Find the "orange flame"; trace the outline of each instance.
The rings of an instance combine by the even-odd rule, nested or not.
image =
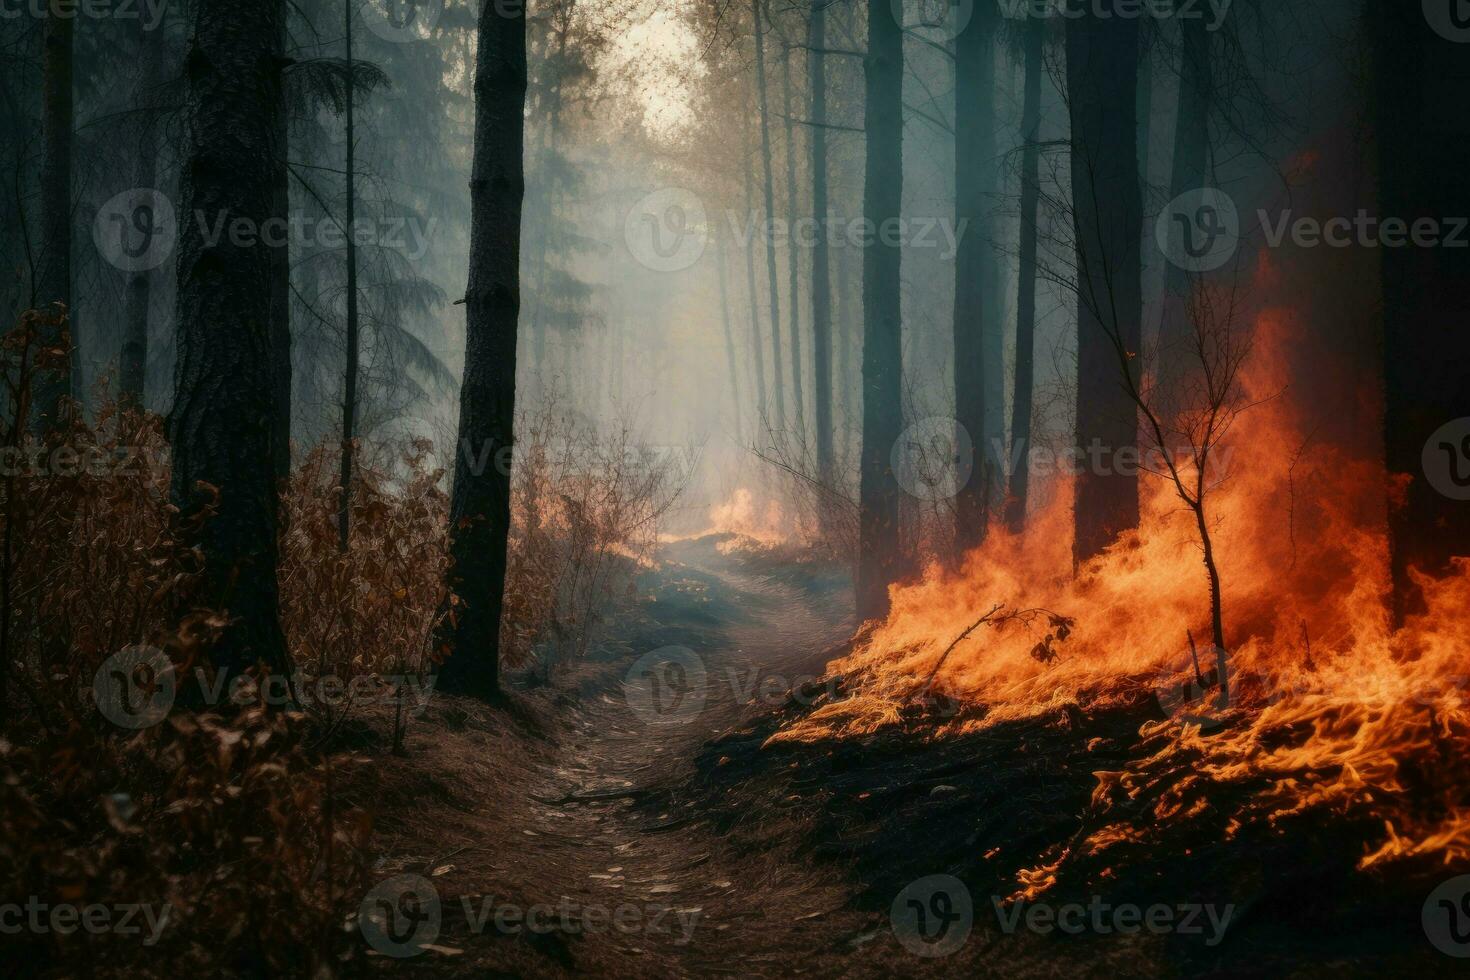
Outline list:
[[[1267,309],[1255,318],[1254,353],[1240,375],[1249,409],[1237,420],[1221,460],[1221,480],[1206,500],[1222,580],[1233,719],[1211,733],[1194,724],[1161,721],[1151,732],[1174,726],[1168,753],[1187,749],[1202,756],[1198,775],[1217,782],[1266,781],[1275,788],[1256,801],[1262,817],[1273,820],[1311,808],[1374,804],[1385,822],[1385,838],[1362,865],[1417,855],[1470,859],[1470,808],[1450,792],[1437,808],[1409,805],[1402,772],[1411,759],[1470,757],[1470,710],[1465,689],[1470,561],[1442,580],[1422,578],[1428,609],[1394,632],[1384,602],[1389,589],[1386,501],[1392,483],[1380,462],[1306,440],[1303,413],[1285,396],[1291,345],[1302,343],[1296,317],[1286,309]],[[985,612],[1001,602],[1009,609],[1043,608],[1076,620],[1069,636],[1053,645],[1055,660],[1033,655],[1049,620],[978,630],[951,651],[933,681],[937,690],[989,708],[978,727],[1043,715],[1069,703],[1095,707],[1145,687],[1163,691],[1194,675],[1186,629],[1208,645],[1209,599],[1199,540],[1191,518],[1166,480],[1144,476],[1141,526],[1074,574],[1072,564],[1072,488],[1060,479],[1020,536],[998,529],[953,572],[931,565],[921,581],[892,588],[892,613],[829,670],[848,676],[854,697],[827,705],[775,736],[778,741],[868,733],[899,718],[898,706],[920,690],[947,648]],[[1105,847],[1125,831],[1112,828],[1089,846]],[[1288,730],[1311,732],[1306,738],[1267,737]]]

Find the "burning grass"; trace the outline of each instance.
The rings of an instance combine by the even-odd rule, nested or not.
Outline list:
[[[1470,706],[1464,611],[1470,607],[1470,563],[1440,581],[1420,577],[1428,609],[1393,630],[1384,601],[1390,586],[1384,507],[1391,481],[1381,464],[1336,445],[1312,443],[1307,412],[1288,395],[1288,349],[1302,342],[1299,322],[1289,308],[1260,311],[1254,322],[1254,352],[1240,376],[1249,403],[1217,455],[1209,516],[1223,583],[1229,703],[1221,704],[1209,648],[1192,657],[1193,637],[1209,637],[1209,599],[1197,532],[1170,484],[1145,477],[1142,525],[1100,557],[1072,572],[1070,485],[1062,479],[1019,536],[999,528],[952,573],[935,565],[920,581],[893,588],[891,616],[866,628],[830,670],[845,677],[851,696],[825,705],[772,735],[773,743],[859,737],[895,724],[927,686],[970,707],[944,734],[956,735],[1079,709],[1091,713],[1151,693],[1173,717],[1143,727],[1152,749],[1117,771],[1099,772],[1098,805],[1152,799],[1077,844],[1060,849],[1022,878],[1022,891],[1034,895],[1054,880],[1055,863],[1130,840],[1156,837],[1159,822],[1194,820],[1204,809],[1228,805],[1230,834],[1256,822],[1268,826],[1305,814],[1365,821],[1377,829],[1362,842],[1362,868],[1408,861],[1463,865],[1470,860]],[[1010,610],[1044,608],[1073,621],[1063,637],[1050,619],[1004,620],[996,629],[980,628],[943,657],[950,643],[997,603]]]

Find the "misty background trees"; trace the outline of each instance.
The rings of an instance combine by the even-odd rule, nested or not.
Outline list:
[[[220,601],[244,617],[237,657],[280,658],[271,594],[278,480],[317,447],[340,446],[340,547],[350,549],[354,463],[386,459],[408,438],[431,438],[455,501],[454,548],[468,606],[445,642],[493,661],[512,503],[510,467],[471,465],[514,445],[516,417],[551,406],[600,433],[636,415],[644,447],[705,446],[678,529],[698,530],[735,489],[752,490],[778,523],[854,566],[859,616],[883,616],[889,585],[934,561],[955,564],[1001,520],[1015,533],[1058,484],[1030,472],[1033,453],[1112,462],[1082,466],[1075,483],[1074,556],[1082,566],[1139,524],[1139,472],[1113,463],[1140,448],[1139,397],[1165,418],[1197,391],[1199,293],[1282,264],[1252,219],[1256,206],[1290,206],[1315,153],[1370,116],[1378,138],[1359,175],[1386,214],[1461,214],[1459,183],[1440,179],[1465,143],[1448,95],[1464,76],[1463,49],[1419,14],[1384,2],[1272,5],[1240,0],[1222,14],[1128,17],[1056,16],[1056,5],[865,0],[649,0],[611,7],[579,0],[537,0],[520,19],[493,5],[320,0],[235,10],[200,0],[162,7],[159,19],[27,17],[7,22],[0,82],[6,192],[0,205],[6,310],[66,305],[76,366],[69,389],[92,412],[112,396],[169,417],[176,497],[187,512],[202,507],[201,481],[221,492],[219,515],[200,540]],[[1343,343],[1385,394],[1382,454],[1391,473],[1417,473],[1433,433],[1461,415],[1464,353],[1447,324],[1459,309],[1457,254],[1445,249],[1383,249],[1381,313],[1347,309]],[[1411,563],[1438,569],[1466,550],[1463,514],[1423,479],[1388,514],[1398,597],[1412,605]],[[1238,247],[1215,269],[1191,272],[1158,227],[1205,239],[1222,230],[1175,202],[1208,189],[1238,204]],[[1326,254],[1297,254],[1302,308],[1333,310]],[[1359,443],[1380,422],[1362,399],[1352,412],[1322,411],[1320,439]],[[65,390],[38,391],[37,414],[54,419]],[[1328,214],[1353,195],[1328,191],[1306,205]],[[1344,42],[1364,52],[1362,63],[1317,57]]]

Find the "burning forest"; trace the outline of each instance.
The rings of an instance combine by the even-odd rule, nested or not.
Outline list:
[[[757,976],[1449,976],[1470,956],[1470,139],[1470,24],[1457,0],[256,0],[0,0],[0,258],[0,947],[14,976]]]

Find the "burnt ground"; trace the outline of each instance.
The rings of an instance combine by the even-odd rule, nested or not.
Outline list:
[[[1155,827],[1151,808],[1188,775],[1190,759],[1177,758],[1135,799],[1094,800],[1097,776],[1151,753],[1138,728],[1162,715],[1145,693],[1095,714],[1073,708],[1049,718],[934,738],[954,714],[936,705],[879,734],[828,743],[762,746],[780,725],[841,688],[789,698],[851,631],[846,584],[837,572],[768,554],[720,554],[717,538],[672,545],[663,566],[640,582],[640,598],[622,633],[558,686],[520,689],[497,708],[441,697],[409,731],[407,758],[384,757],[358,801],[376,812],[379,879],[415,874],[430,882],[439,904],[438,934],[412,938],[411,956],[384,955],[364,942],[348,971],[433,976],[950,976],[1202,976],[1441,975],[1459,964],[1431,948],[1419,921],[1425,895],[1447,872],[1428,868],[1386,879],[1353,871],[1373,828],[1349,819],[1247,826],[1231,834],[1232,789],[1198,786],[1182,799],[1189,816]],[[1128,824],[1137,839],[1062,862],[1055,885],[1034,905],[1007,905],[1022,870],[1054,863],[1066,847],[1106,824]],[[684,670],[662,689],[640,685],[639,657],[673,646]],[[537,932],[520,921],[533,906],[542,907]],[[1073,931],[1061,932],[1047,918],[1059,913]],[[1137,905],[1141,924],[1116,910]]]

